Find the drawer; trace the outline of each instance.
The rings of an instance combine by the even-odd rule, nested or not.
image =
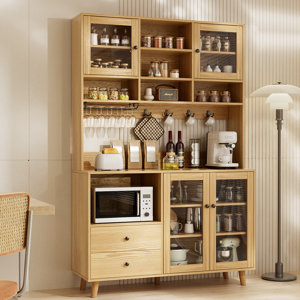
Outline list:
[[[106,278],[115,277],[130,277],[135,276],[154,275],[158,275],[163,273],[163,269],[162,250],[149,250],[147,251],[135,251],[113,252],[104,252],[91,254],[91,279]]]
[[[119,224],[116,226],[92,227],[91,230],[91,253],[99,252],[112,251],[137,250],[160,249],[162,248],[163,238],[163,234],[162,225],[158,224],[158,225],[144,225],[129,226]]]

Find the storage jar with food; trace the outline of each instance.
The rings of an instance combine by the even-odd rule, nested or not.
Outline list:
[[[120,91],[120,100],[129,100],[129,97],[128,88],[121,88]]]
[[[173,37],[169,36],[165,38],[165,48],[173,48]]]
[[[211,51],[211,38],[210,36],[206,36],[204,46],[204,50],[207,51]]]
[[[232,232],[233,230],[233,225],[232,214],[227,213],[229,214],[224,214],[224,231],[228,232]]]
[[[145,35],[142,39],[142,46],[145,47],[149,48],[152,47],[152,36],[150,35]]]
[[[214,91],[210,91],[210,101],[213,102],[219,102],[220,98],[219,93],[219,91],[213,90]]]
[[[156,36],[154,39],[154,47],[157,48],[162,48],[163,40],[162,36]]]
[[[184,49],[184,37],[176,37],[176,42],[175,42],[177,50],[178,49]]]
[[[231,100],[231,95],[229,91],[223,91],[221,94],[222,98],[222,102],[230,102]]]
[[[161,76],[164,77],[168,77],[168,62],[169,61],[165,60],[160,62]]]
[[[109,100],[119,100],[119,92],[118,88],[110,88],[109,91]]]
[[[206,102],[208,100],[207,93],[205,90],[199,90],[196,95],[196,101],[199,102]]]
[[[108,100],[108,93],[107,88],[99,88],[98,95],[99,100]]]
[[[97,87],[89,87],[88,92],[88,98],[90,99],[97,100],[98,98],[98,96]]]

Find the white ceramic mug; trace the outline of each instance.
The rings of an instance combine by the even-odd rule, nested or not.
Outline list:
[[[193,223],[186,223],[184,227],[184,232],[190,234],[190,233],[194,233],[194,227]]]
[[[186,120],[185,124],[188,126],[193,126],[194,125],[196,120],[195,117],[191,116],[189,116]]]
[[[205,123],[206,126],[213,126],[215,124],[215,120],[214,116],[210,115]]]
[[[171,221],[170,226],[171,230],[171,234],[175,235],[179,233],[181,230],[182,232],[183,227],[182,223],[177,222],[173,221]]]
[[[232,73],[232,68],[233,70],[232,65],[226,65],[224,66],[223,67],[223,72],[228,73]]]
[[[174,118],[170,115],[169,115],[165,118],[164,123],[166,126],[172,126],[174,122]]]

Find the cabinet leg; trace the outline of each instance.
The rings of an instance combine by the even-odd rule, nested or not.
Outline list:
[[[82,291],[86,290],[86,279],[85,281],[82,277],[81,279],[80,286],[80,290]]]
[[[91,298],[96,298],[98,294],[99,282],[92,282]]]
[[[227,272],[223,272],[223,275],[224,279],[229,279],[229,273]]]
[[[246,280],[245,271],[239,271],[240,284],[243,286],[246,286]]]
[[[159,286],[160,284],[160,277],[155,277],[154,279],[155,281],[155,285]]]

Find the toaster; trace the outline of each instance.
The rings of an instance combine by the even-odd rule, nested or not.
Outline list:
[[[123,158],[122,154],[106,154],[100,153],[96,156],[95,163],[95,167],[96,171],[101,170],[123,170],[124,168]]]

